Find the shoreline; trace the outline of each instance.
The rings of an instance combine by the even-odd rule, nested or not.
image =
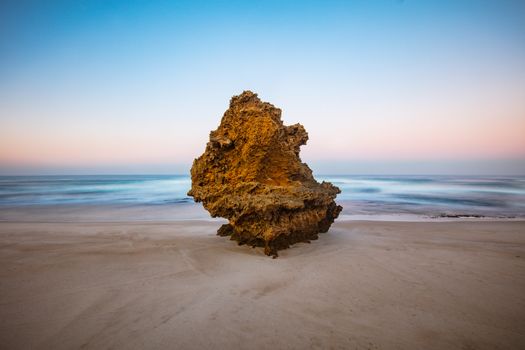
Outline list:
[[[221,218],[212,218],[202,205],[195,203],[180,203],[169,205],[117,204],[72,204],[48,205],[0,206],[0,222],[48,222],[52,223],[67,222],[87,223],[92,222],[160,222],[192,221],[227,222]],[[406,213],[378,212],[373,214],[367,213],[352,213],[350,209],[344,209],[335,222],[350,221],[395,222],[459,222],[463,221],[474,222],[478,221],[485,222],[506,222],[525,221],[525,216],[512,216],[468,214],[442,214]]]
[[[379,215],[375,218],[369,217],[357,216],[354,218],[338,218],[334,223],[423,223],[437,224],[442,223],[501,223],[510,222],[525,223],[525,218],[493,218],[489,217],[485,218],[427,218],[423,217],[419,218],[412,218],[408,217],[398,218],[394,216],[388,217]],[[139,220],[113,220],[109,221],[95,220],[84,221],[50,220],[26,221],[28,220],[4,220],[0,219],[0,223],[30,224],[119,224],[145,224],[161,224],[166,225],[180,223],[214,223],[220,227],[223,223],[227,223],[226,219],[214,218],[197,218],[193,219],[153,220],[155,219]]]

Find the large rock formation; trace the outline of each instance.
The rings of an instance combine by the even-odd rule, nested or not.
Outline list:
[[[299,124],[285,126],[281,120],[281,110],[268,103],[261,101],[254,92],[246,91],[231,99],[229,108],[225,113],[217,130],[211,132],[204,154],[195,160],[191,169],[192,187],[188,195],[193,196],[196,202],[201,202],[213,217],[224,217],[230,221],[218,229],[218,235],[224,236],[229,235],[240,244],[248,244],[254,246],[263,246],[267,255],[277,256],[277,250],[286,248],[293,243],[318,239],[318,233],[327,231],[342,208],[333,201],[340,190],[330,183],[324,182],[320,184],[315,180],[309,167],[299,159],[300,146],[305,144],[309,137],[303,126]]]

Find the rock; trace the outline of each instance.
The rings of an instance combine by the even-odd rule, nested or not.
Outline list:
[[[224,114],[217,130],[212,131],[204,153],[194,161],[191,171],[192,187],[188,194],[197,202],[202,202],[205,209],[209,211],[212,217],[223,217],[228,219],[229,223],[222,226],[216,233],[221,236],[229,236],[240,244],[265,247],[265,254],[276,257],[278,249],[284,249],[297,242],[307,242],[318,238],[318,233],[326,232],[342,208],[333,201],[340,190],[330,183],[325,182],[319,183],[315,180],[309,167],[299,159],[300,146],[306,144],[308,136],[303,126],[299,124],[288,126],[283,125],[280,109],[260,100],[254,92],[246,91],[240,95],[232,97],[229,108]]]

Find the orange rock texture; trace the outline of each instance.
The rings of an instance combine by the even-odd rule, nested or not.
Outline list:
[[[262,102],[254,92],[246,91],[240,95],[232,97],[229,108],[224,114],[218,129],[212,131],[204,153],[195,160],[191,169],[192,187],[188,194],[197,202],[202,202],[205,209],[209,211],[212,217],[224,217],[230,221],[218,229],[218,235],[229,236],[240,244],[264,247],[265,254],[276,257],[278,250],[286,248],[297,242],[307,242],[318,238],[318,233],[326,232],[342,209],[334,200],[340,189],[328,182],[317,183],[308,165],[302,162],[299,156],[300,146],[306,144],[309,136],[301,124],[285,126],[281,119],[281,110],[269,103]]]

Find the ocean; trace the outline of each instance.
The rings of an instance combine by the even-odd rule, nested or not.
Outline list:
[[[343,215],[413,214],[434,217],[476,217],[525,218],[525,177],[495,176],[403,176],[325,175],[316,177],[318,181],[330,181],[342,190],[336,201],[344,206]],[[33,206],[90,205],[113,205],[170,206],[176,208],[181,205],[195,205],[192,198],[186,195],[192,183],[188,175],[91,175],[87,176],[0,176],[0,209]]]

